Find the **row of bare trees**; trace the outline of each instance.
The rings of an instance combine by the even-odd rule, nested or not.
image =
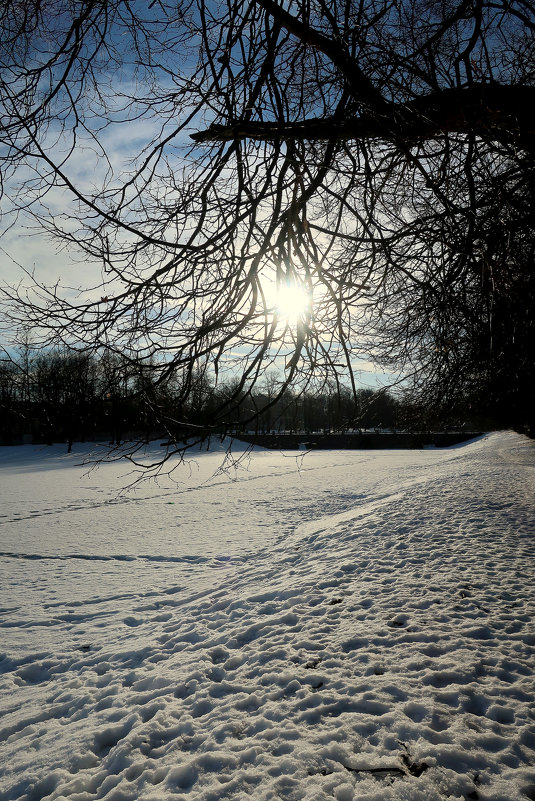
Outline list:
[[[243,393],[240,406],[229,407],[227,417],[220,417],[218,426],[213,425],[214,415],[235,392],[238,381],[216,385],[211,377],[197,373],[195,385],[186,392],[180,382],[174,381],[165,385],[151,386],[151,372],[143,380],[125,358],[84,354],[69,350],[39,351],[28,345],[15,354],[0,360],[0,444],[9,445],[24,442],[67,442],[70,450],[74,441],[107,441],[112,445],[119,445],[126,440],[139,442],[158,437],[169,439],[178,445],[185,439],[196,440],[205,435],[280,432],[323,432],[352,429],[420,427],[421,423],[416,406],[408,397],[396,398],[384,390],[358,389],[356,402],[349,387],[324,387],[322,391],[300,393],[288,390],[280,396],[281,376],[272,371],[249,394]]]
[[[119,442],[127,425],[135,421],[138,429],[144,421],[139,408],[135,412],[128,403],[133,390],[123,364],[117,359],[111,359],[106,354],[100,361],[91,356],[58,349],[48,352],[34,352],[29,348],[22,348],[17,357],[4,358],[0,363],[0,443],[8,445],[23,442],[46,442],[67,441],[70,449],[74,441],[84,441],[102,433],[112,442]]]
[[[212,415],[215,422],[238,413],[244,398],[282,361],[286,367],[277,392],[311,393],[314,386],[348,386],[356,404],[359,389],[353,365],[364,357],[396,370],[420,389],[419,402],[438,415],[469,401],[476,413],[490,412],[496,423],[534,429],[534,295],[535,7],[532,0],[348,0],[160,0],[151,3],[121,0],[7,0],[0,11],[0,169],[6,228],[30,220],[72,253],[74,272],[61,282],[39,282],[39,270],[24,283],[3,289],[6,330],[31,331],[46,347],[79,343],[97,353],[126,353],[140,375],[151,375],[150,385],[163,387],[179,378],[183,403],[196,391],[198,371],[232,387]],[[295,326],[281,318],[266,292],[270,282],[304,287],[311,300]]]

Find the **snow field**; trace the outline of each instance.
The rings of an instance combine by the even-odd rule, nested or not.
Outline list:
[[[250,799],[400,801],[523,801],[535,798],[534,627],[534,444],[513,433],[501,432],[465,446],[441,451],[312,453],[299,460],[268,452],[254,453],[236,468],[235,482],[215,473],[221,454],[201,454],[178,486],[164,479],[119,497],[116,490],[126,482],[111,465],[89,475],[74,465],[79,456],[41,455],[20,448],[0,452],[2,511],[0,650],[0,799],[68,799],[72,801],[158,799],[197,801]]]

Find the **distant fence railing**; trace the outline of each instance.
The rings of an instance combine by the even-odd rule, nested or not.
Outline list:
[[[326,449],[330,450],[347,449],[365,450],[372,449],[417,449],[425,447],[449,447],[481,436],[481,432],[439,432],[419,433],[399,432],[321,433],[261,433],[255,434],[239,432],[231,435],[252,445],[256,445],[275,450],[304,450]]]

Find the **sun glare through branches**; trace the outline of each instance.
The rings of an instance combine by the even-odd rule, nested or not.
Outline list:
[[[283,325],[293,328],[310,316],[313,300],[312,293],[308,287],[289,281],[282,280],[274,284],[268,284],[265,288],[266,305],[277,317],[278,321]]]

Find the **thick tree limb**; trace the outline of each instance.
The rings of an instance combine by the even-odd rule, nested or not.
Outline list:
[[[372,113],[350,118],[329,117],[309,119],[297,122],[239,122],[229,125],[214,124],[207,129],[190,135],[193,140],[200,143],[238,139],[253,139],[262,141],[299,140],[327,140],[378,139],[407,142],[429,139],[448,133],[475,133],[482,136],[520,140],[522,145],[532,148],[535,144],[535,86],[507,86],[496,84],[481,84],[471,87],[445,90],[420,97],[406,104],[391,104],[379,113]]]
[[[368,106],[379,108],[384,105],[384,99],[379,91],[362,71],[354,59],[350,57],[345,46],[339,41],[323,34],[304,22],[296,18],[282,8],[273,0],[255,0],[258,4],[284,28],[302,42],[312,46],[326,55],[332,63],[343,75],[354,99]]]

